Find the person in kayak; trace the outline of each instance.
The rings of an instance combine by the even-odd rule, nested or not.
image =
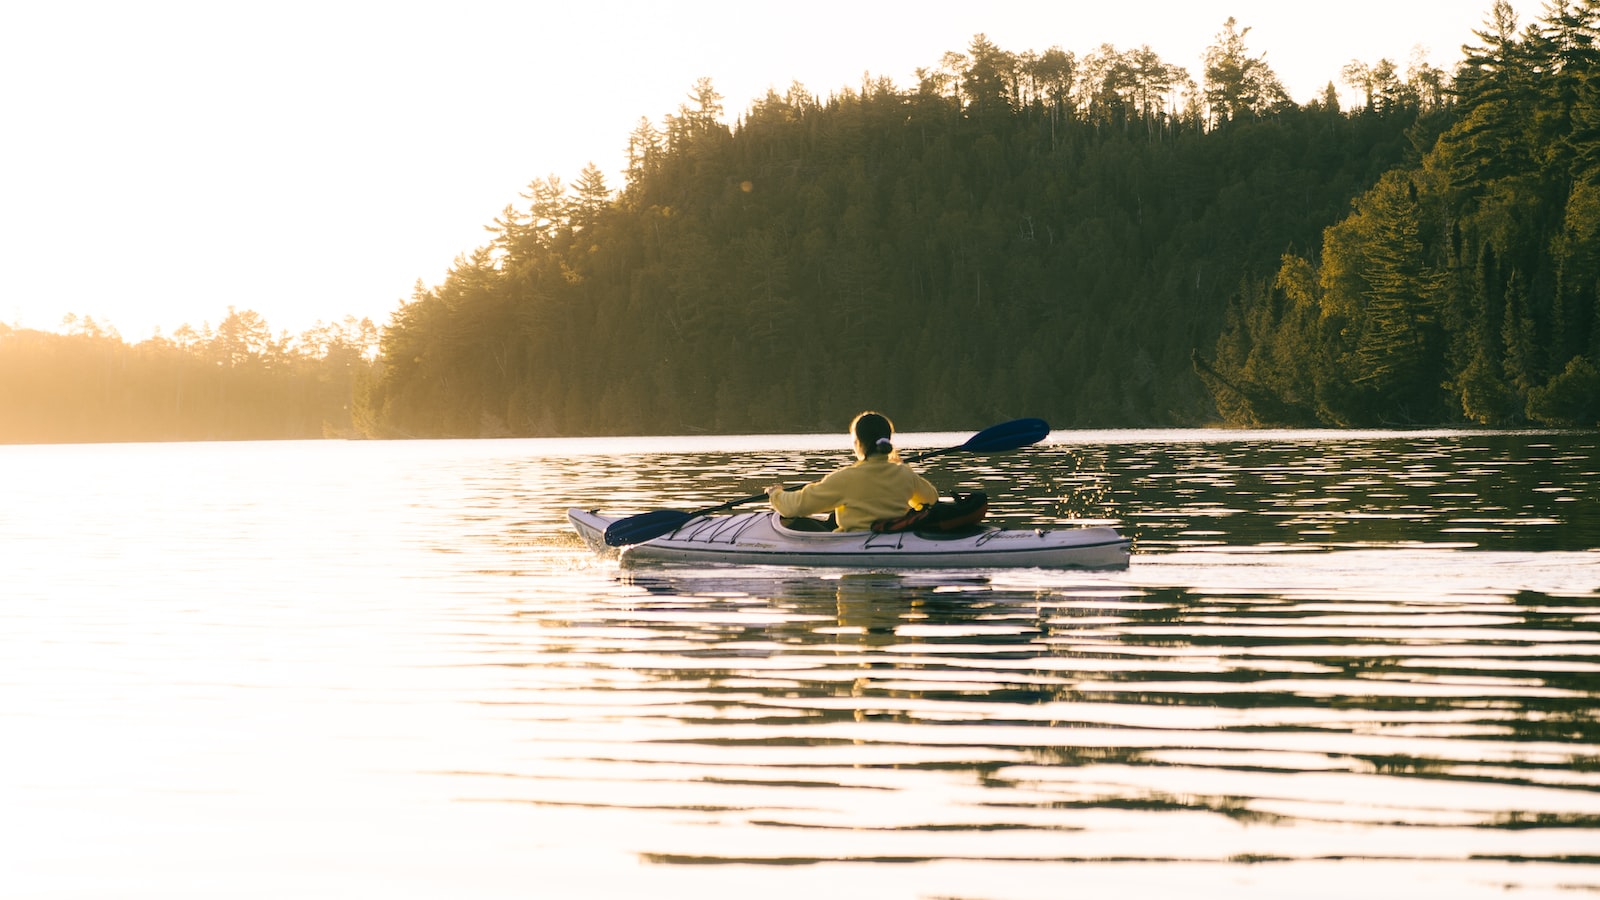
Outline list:
[[[930,505],[939,501],[939,492],[932,484],[901,461],[893,445],[893,426],[888,417],[867,410],[857,416],[850,425],[857,462],[797,490],[786,490],[782,484],[767,487],[769,502],[784,518],[802,518],[825,512],[832,512],[836,531],[868,531],[875,521],[901,516],[911,509]]]

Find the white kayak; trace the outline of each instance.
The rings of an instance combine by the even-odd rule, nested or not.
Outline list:
[[[694,518],[665,535],[622,549],[623,562],[657,562],[871,568],[971,568],[1031,567],[1103,569],[1127,567],[1131,542],[1108,525],[1046,530],[1006,530],[985,525],[955,534],[797,531],[783,526],[776,511],[764,511]],[[589,547],[597,552],[609,550],[604,539],[605,529],[620,517],[604,517],[597,512],[571,508],[567,518]]]

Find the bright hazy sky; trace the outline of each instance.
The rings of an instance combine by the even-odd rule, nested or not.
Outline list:
[[[382,327],[418,281],[437,285],[455,257],[487,242],[487,225],[535,179],[555,173],[568,185],[593,160],[618,189],[628,135],[643,117],[660,125],[704,75],[722,92],[729,124],[758,96],[798,81],[818,96],[861,84],[863,72],[913,89],[917,67],[935,68],[945,51],[965,51],[976,33],[1017,54],[1058,46],[1081,56],[1107,42],[1124,51],[1145,45],[1201,81],[1203,53],[1232,15],[1299,103],[1313,99],[1350,60],[1407,62],[1419,45],[1433,64],[1450,71],[1487,16],[1492,0],[1350,0],[1314,6],[1285,0],[1038,0],[725,2],[440,0],[277,0],[271,3],[151,0],[2,0],[0,24],[0,323],[55,330],[67,313],[88,314],[133,341],[183,325],[218,324],[230,306],[258,311],[275,331],[298,333],[319,322],[366,316]],[[1512,0],[1523,26],[1543,12],[1541,0]]]

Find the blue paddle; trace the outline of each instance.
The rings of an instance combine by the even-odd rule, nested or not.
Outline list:
[[[645,542],[674,531],[693,519],[744,504],[767,499],[767,493],[761,493],[690,512],[671,510],[657,510],[616,520],[605,530],[604,539],[607,546],[623,546]],[[958,451],[980,453],[1003,452],[1035,444],[1048,435],[1050,428],[1044,420],[1035,418],[1022,418],[992,426],[977,433],[960,446],[922,452],[903,457],[909,462]]]

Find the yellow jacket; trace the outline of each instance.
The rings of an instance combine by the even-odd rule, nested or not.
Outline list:
[[[868,530],[875,520],[900,516],[913,507],[917,508],[937,502],[939,493],[933,485],[906,465],[882,455],[873,455],[796,491],[769,490],[769,498],[772,506],[784,517],[806,516],[834,510],[838,531]]]

